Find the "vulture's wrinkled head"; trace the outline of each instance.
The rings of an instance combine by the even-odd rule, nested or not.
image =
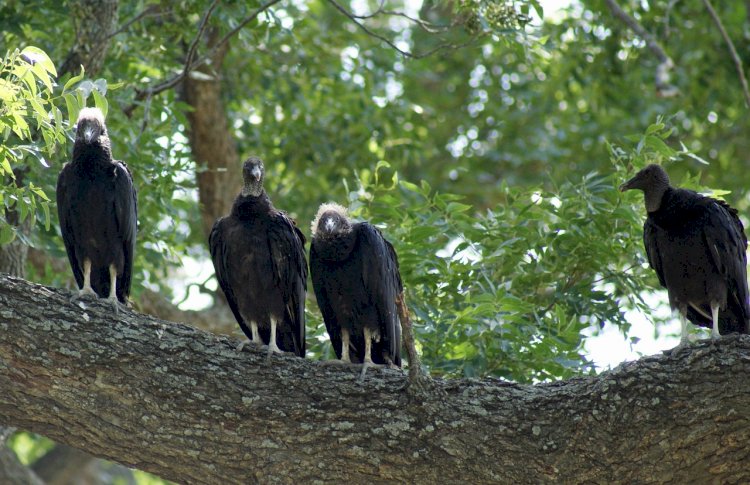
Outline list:
[[[644,192],[646,207],[648,212],[653,212],[659,209],[662,197],[671,184],[668,175],[662,167],[656,164],[650,164],[638,172],[636,175],[626,182],[619,186],[619,190],[622,192],[629,190],[637,189]]]
[[[100,142],[108,143],[108,136],[103,113],[97,108],[84,108],[80,111],[76,125],[76,142],[88,144],[92,144]]]
[[[352,229],[352,224],[348,217],[348,212],[346,208],[338,204],[332,203],[325,203],[321,205],[311,226],[311,231],[314,238],[330,238],[349,233]]]
[[[249,195],[257,197],[263,192],[263,181],[265,172],[263,161],[257,157],[251,156],[243,163],[243,176],[244,184],[242,192],[242,195],[247,196]]]

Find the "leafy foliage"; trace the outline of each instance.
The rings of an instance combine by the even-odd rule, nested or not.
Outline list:
[[[425,360],[435,374],[476,376],[491,374],[523,382],[576,374],[590,367],[581,352],[581,331],[591,325],[616,324],[628,328],[620,307],[641,305],[637,295],[641,274],[629,270],[633,262],[623,255],[636,253],[639,241],[630,235],[641,223],[630,207],[622,205],[614,186],[617,178],[590,173],[577,180],[565,182],[551,189],[500,187],[505,202],[478,215],[459,195],[435,192],[424,179],[419,186],[382,173],[388,166],[382,162],[374,174],[364,170],[360,175],[357,189],[349,194],[350,204],[361,217],[386,224],[385,232],[396,247]]]
[[[52,85],[56,72],[54,65],[43,50],[33,47],[26,47],[22,51],[17,49],[0,60],[0,99],[2,106],[0,113],[0,132],[3,140],[0,146],[0,190],[0,207],[6,208],[0,215],[0,244],[10,243],[17,235],[17,225],[7,222],[8,210],[18,214],[17,223],[24,223],[28,217],[34,223],[37,211],[43,211],[45,227],[49,228],[51,223],[48,197],[43,189],[32,182],[25,184],[19,172],[30,157],[45,166],[49,166],[45,158],[54,155],[59,144],[65,144],[65,135],[62,124],[62,113],[54,105]],[[41,141],[34,140],[37,133],[41,134]]]

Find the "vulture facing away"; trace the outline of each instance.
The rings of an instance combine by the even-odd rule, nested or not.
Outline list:
[[[746,258],[747,239],[736,211],[725,202],[701,195],[693,191],[672,187],[667,174],[660,166],[653,164],[644,168],[631,179],[620,186],[621,191],[636,189],[643,190],[648,215],[644,224],[644,243],[650,266],[656,271],[661,285],[667,289],[671,307],[678,310],[682,325],[681,347],[687,343],[687,319],[696,325],[712,328],[712,338],[733,332],[749,333],[750,306],[747,281]]]
[[[126,305],[130,292],[137,225],[137,207],[136,194],[131,175],[125,163],[113,160],[110,141],[102,112],[96,108],[84,108],[79,112],[72,161],[64,166],[58,177],[56,194],[59,218],[63,240],[79,291],[72,300],[89,295],[109,299],[117,313],[119,302]]]
[[[310,267],[313,286],[320,309],[336,355],[343,362],[363,363],[362,379],[368,367],[384,365],[401,367],[401,330],[397,310],[397,301],[403,291],[396,254],[392,245],[385,239],[377,228],[366,222],[354,223],[349,219],[345,208],[336,204],[322,204],[312,224],[313,237],[310,249]]]
[[[307,276],[307,265],[304,247],[305,237],[287,215],[274,207],[263,187],[264,165],[260,158],[250,157],[243,165],[244,186],[235,200],[229,215],[216,220],[209,237],[209,245],[216,276],[239,326],[252,343],[268,345],[268,360],[272,353],[290,352],[303,358],[305,354],[305,319],[304,312]]]

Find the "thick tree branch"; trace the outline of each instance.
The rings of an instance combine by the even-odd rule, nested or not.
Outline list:
[[[442,381],[418,396],[405,392],[406,376],[392,369],[369,373],[364,384],[357,384],[357,370],[289,357],[274,357],[271,366],[264,365],[265,352],[256,349],[238,354],[234,349],[237,341],[126,311],[115,317],[106,303],[90,302],[85,309],[69,304],[69,292],[31,284],[15,277],[0,277],[0,420],[102,456],[181,482],[198,483],[403,482],[418,483],[662,482],[741,483],[750,481],[746,445],[750,440],[750,421],[746,413],[750,387],[750,336],[728,336],[715,343],[703,342],[671,356],[654,356],[621,366],[603,375],[532,386],[506,383],[494,379]]]
[[[741,85],[747,109],[750,108],[750,91],[748,88],[748,83],[744,73],[742,62],[738,54],[733,42],[727,32],[720,18],[709,0],[702,0],[705,6],[711,16],[713,21],[719,30],[726,44],[735,65]]]
[[[678,92],[676,87],[670,84],[671,71],[674,66],[672,59],[653,36],[644,28],[640,24],[637,20],[622,9],[615,0],[604,0],[607,5],[614,16],[621,21],[639,37],[644,41],[649,49],[659,61],[656,71],[655,82],[658,93],[663,97],[668,97],[675,96]]]

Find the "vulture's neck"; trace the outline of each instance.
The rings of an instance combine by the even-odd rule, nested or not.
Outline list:
[[[666,185],[658,185],[650,188],[644,192],[644,196],[646,209],[649,213],[658,211],[661,207],[662,201],[666,192],[669,188],[669,186],[665,184]]]
[[[254,218],[261,214],[266,214],[273,210],[272,203],[264,190],[257,196],[240,194],[235,200],[232,210],[232,214],[240,218]]]
[[[113,162],[110,145],[103,143],[95,143],[91,144],[81,143],[75,143],[73,151],[73,160],[79,162],[87,163],[110,164]]]
[[[318,255],[321,259],[329,261],[342,261],[348,258],[352,252],[356,242],[357,237],[354,228],[346,233],[340,234],[334,237],[318,237],[314,239],[315,248]]]

